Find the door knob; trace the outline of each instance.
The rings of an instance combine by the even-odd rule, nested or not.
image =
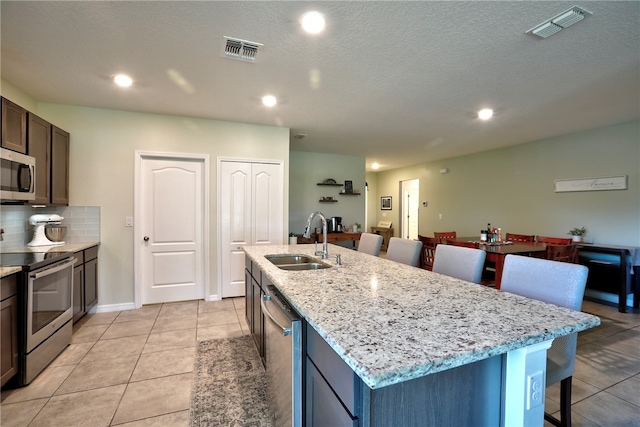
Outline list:
[[[149,237],[148,236],[144,236],[143,240],[146,242],[149,241]]]

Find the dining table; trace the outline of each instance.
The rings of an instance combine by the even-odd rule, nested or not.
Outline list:
[[[495,272],[495,288],[500,289],[503,268],[506,255],[511,254],[525,256],[535,256],[546,251],[546,244],[539,242],[511,242],[507,241],[499,243],[495,242],[491,243],[483,242],[477,237],[457,237],[455,240],[459,242],[476,242],[478,248],[486,252],[485,267],[493,265]]]

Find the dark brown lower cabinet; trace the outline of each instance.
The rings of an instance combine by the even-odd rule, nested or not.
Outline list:
[[[0,341],[0,386],[4,385],[16,374],[18,370],[17,313],[18,304],[17,297],[17,274],[0,279]]]
[[[74,268],[73,295],[73,321],[76,322],[86,314],[93,306],[97,304],[98,299],[97,286],[98,282],[97,277],[97,261],[98,245],[75,253],[76,263]]]

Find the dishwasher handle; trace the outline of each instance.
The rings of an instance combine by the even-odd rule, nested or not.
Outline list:
[[[268,295],[264,295],[260,302],[263,313],[268,318],[280,328],[282,329],[283,336],[287,336],[291,334],[292,331],[291,328],[283,326],[282,324],[278,322],[275,318],[269,311],[266,306],[265,301],[270,301],[272,296]]]

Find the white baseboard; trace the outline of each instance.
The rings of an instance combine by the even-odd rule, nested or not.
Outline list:
[[[115,304],[96,305],[95,309],[95,313],[111,312],[116,311],[120,311],[131,310],[135,309],[135,304],[132,302],[129,303]]]

